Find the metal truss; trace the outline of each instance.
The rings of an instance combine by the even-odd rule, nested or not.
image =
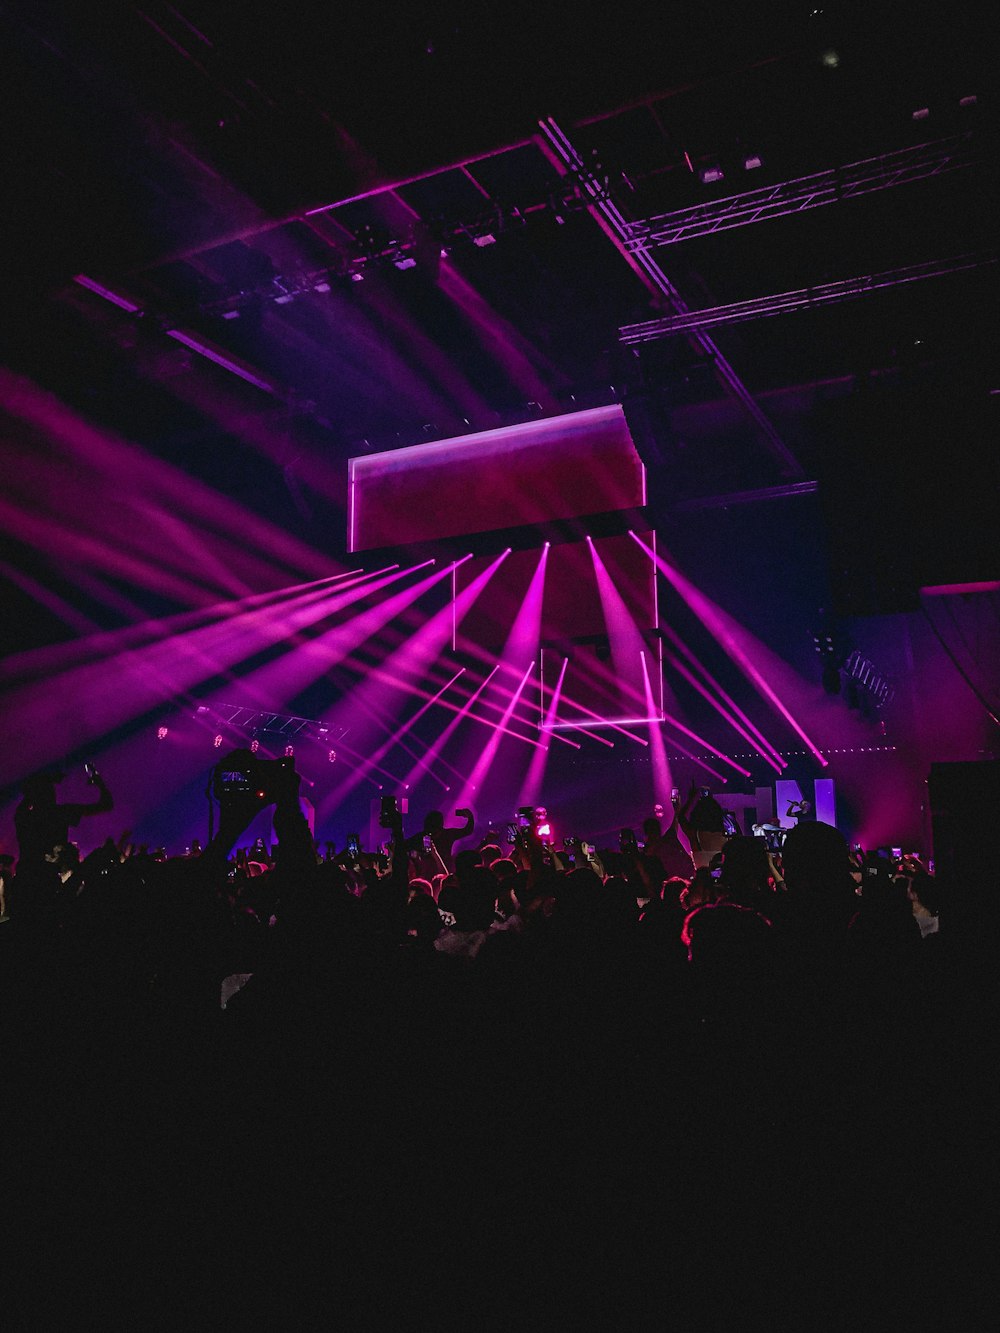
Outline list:
[[[971,131],[960,135],[907,148],[722,199],[716,199],[626,225],[624,240],[627,250],[634,253],[809,210],[911,182],[920,181],[973,165],[979,158],[972,145]]]
[[[627,248],[629,223],[609,195],[606,183],[590,172],[579,152],[552,117],[539,121],[546,148],[560,166],[577,181],[589,209],[599,220],[612,239],[645,282],[668,299],[680,316],[691,313],[684,299],[651,255],[641,248],[632,253]],[[798,479],[804,477],[804,470],[736,371],[709,335],[697,328],[692,328],[691,338],[712,364],[722,384],[741,404],[757,426],[770,451],[777,460],[786,476]]]
[[[969,254],[881,272],[695,311],[690,311],[619,328],[619,340],[624,345],[635,345],[711,327],[723,326],[779,315],[797,310],[852,300],[882,289],[995,264],[998,257],[995,252]]]
[[[881,708],[892,701],[895,695],[895,686],[879,673],[873,664],[857,650],[853,650],[845,661],[843,669],[847,675],[858,682],[873,698],[877,708]]]
[[[342,726],[331,727],[314,719],[310,719],[228,704],[217,704],[210,707],[201,704],[197,709],[197,716],[206,717],[213,722],[250,734],[261,734],[279,735],[289,739],[306,731],[307,738],[327,740],[342,737],[350,728]]]

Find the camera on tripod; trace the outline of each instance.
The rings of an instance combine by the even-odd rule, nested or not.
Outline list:
[[[294,759],[290,756],[274,759],[260,759],[248,749],[237,749],[218,762],[213,771],[213,791],[220,805],[250,796],[269,804],[275,802],[282,792],[286,774],[294,769]]]

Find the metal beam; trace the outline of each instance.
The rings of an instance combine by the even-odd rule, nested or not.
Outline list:
[[[607,187],[590,172],[580,154],[552,117],[539,122],[548,156],[563,174],[571,174],[579,183],[589,211],[646,285],[659,294],[667,297],[678,314],[690,314],[686,302],[654,259],[642,249],[632,252],[627,247],[628,222],[610,197]],[[692,340],[711,362],[721,383],[741,404],[757,427],[769,450],[779,463],[785,476],[800,479],[805,476],[804,470],[740,377],[708,334],[694,328],[691,332]]]
[[[761,488],[749,491],[735,492],[695,498],[679,502],[673,506],[675,512],[687,512],[719,508],[725,509],[737,505],[749,504],[816,493],[819,489],[817,480],[807,480],[782,486]]]

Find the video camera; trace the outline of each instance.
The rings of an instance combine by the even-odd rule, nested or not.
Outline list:
[[[294,770],[294,758],[290,756],[274,759],[261,759],[249,750],[238,748],[219,761],[213,770],[213,792],[221,805],[239,798],[253,796],[265,803],[274,803],[284,791],[285,774]]]

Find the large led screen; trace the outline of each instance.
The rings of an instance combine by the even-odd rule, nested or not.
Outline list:
[[[620,404],[603,407],[349,460],[349,550],[357,551],[396,546],[639,507],[645,503],[645,474]]]

